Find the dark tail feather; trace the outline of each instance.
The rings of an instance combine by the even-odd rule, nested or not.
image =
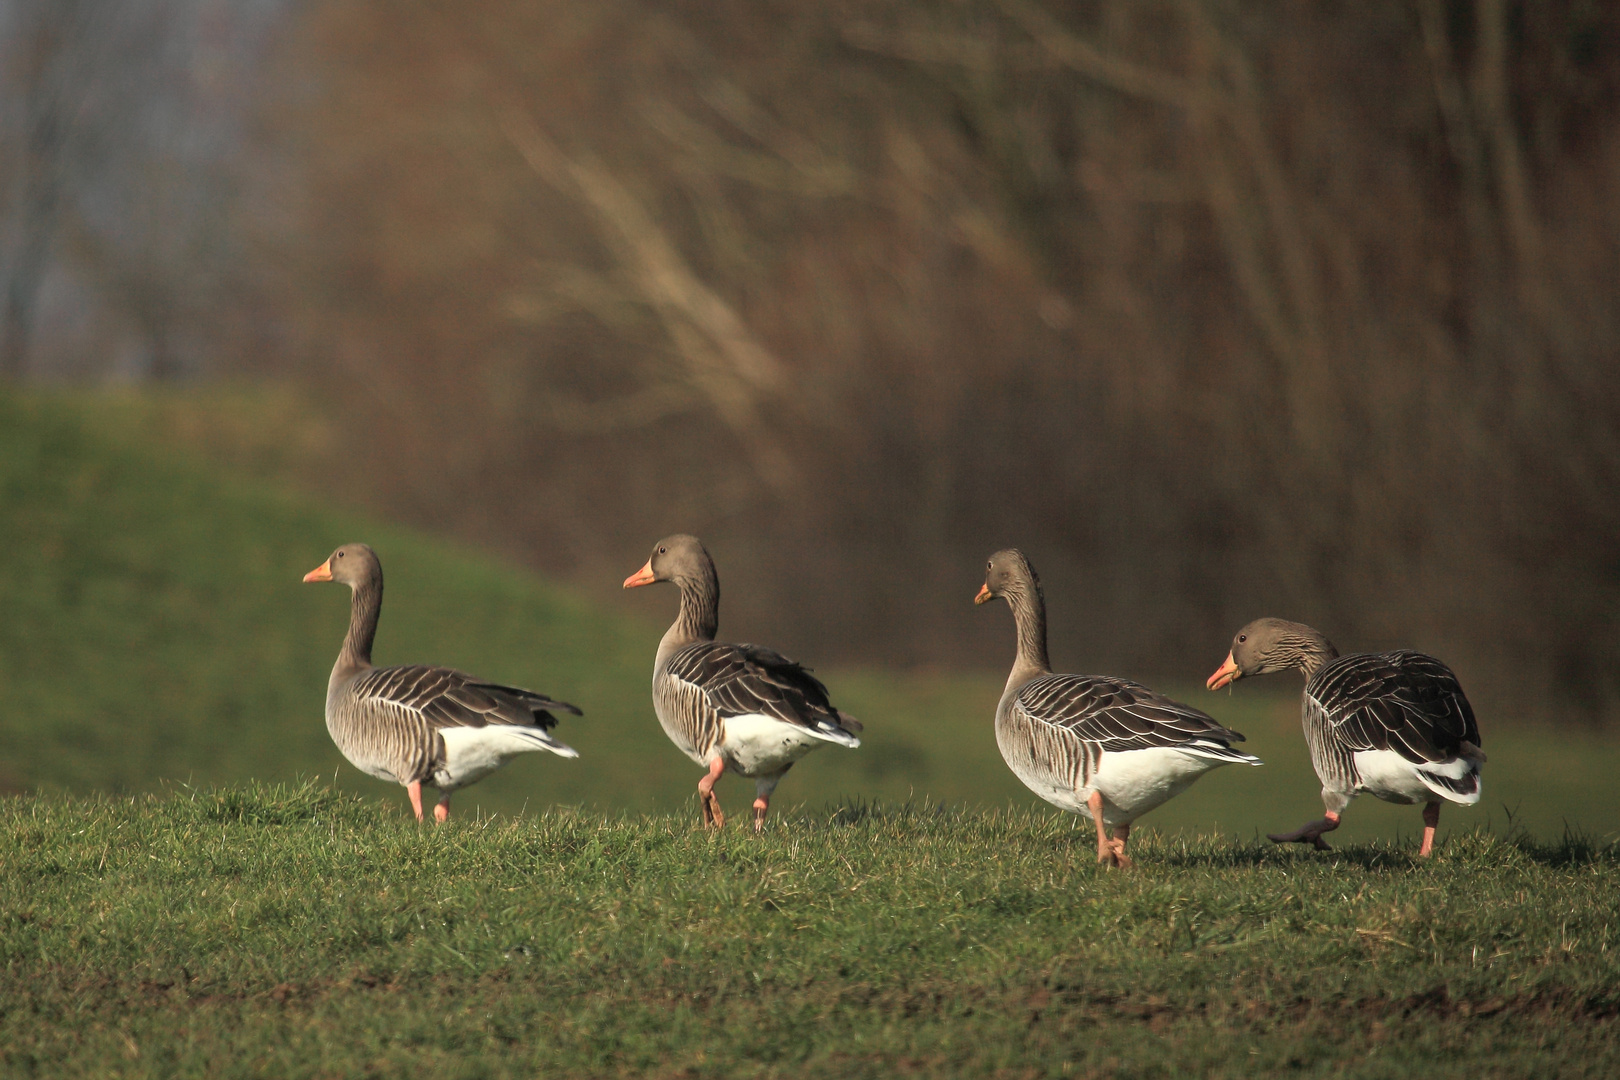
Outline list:
[[[467,684],[480,689],[497,691],[519,699],[539,716],[546,710],[556,709],[578,716],[583,716],[582,710],[574,705],[527,689],[499,684],[483,682]]]
[[[1462,796],[1471,796],[1479,791],[1479,777],[1477,772],[1471,771],[1460,777],[1451,777],[1437,772],[1426,770],[1419,770],[1426,783],[1443,788]]]

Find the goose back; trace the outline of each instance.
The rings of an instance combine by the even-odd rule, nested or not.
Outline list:
[[[1261,760],[1232,748],[1243,736],[1220,725],[1209,715],[1125,679],[1053,673],[1048,660],[1044,593],[1032,562],[1018,548],[1007,548],[992,554],[987,562],[985,583],[973,601],[980,604],[1003,597],[1011,609],[1017,634],[1015,660],[997,710],[995,726],[998,748],[1009,767],[1035,794],[1064,809],[1092,815],[1091,797],[1100,795],[1102,819],[1110,824],[1126,824],[1182,791],[1206,771],[1230,761],[1258,765]]]
[[[1306,682],[1302,712],[1304,732],[1314,766],[1326,789],[1347,795],[1361,787],[1364,779],[1357,756],[1371,752],[1390,752],[1419,770],[1426,779],[1450,791],[1460,801],[1478,799],[1478,765],[1460,770],[1443,767],[1476,756],[1482,760],[1480,737],[1473,710],[1454,673],[1439,659],[1413,651],[1403,650],[1374,654],[1352,654],[1335,659],[1316,670]]]
[[[1153,749],[1170,749],[1221,761],[1253,763],[1256,759],[1230,746],[1245,737],[1221,725],[1209,715],[1128,680],[1082,675],[1053,674],[1040,676],[1005,694],[997,718],[997,743],[1010,767],[1022,778],[1033,773],[1044,784],[1059,784],[1077,791],[1091,786],[1104,754]]]
[[[369,775],[406,784],[413,782],[470,782],[478,777],[455,776],[446,772],[448,757],[443,731],[450,729],[480,729],[493,726],[510,728],[518,738],[509,742],[511,752],[541,748],[570,758],[578,755],[549,734],[558,721],[552,710],[581,715],[577,707],[528,690],[479,680],[450,668],[422,665],[364,669],[344,681],[335,680],[329,691],[326,710],[327,727],[336,745],[350,762]]]
[[[813,741],[836,742],[849,747],[859,746],[860,723],[831,704],[826,687],[800,664],[766,647],[701,640],[672,652],[656,670],[653,687],[656,713],[667,735],[689,756],[702,765],[712,758],[726,734],[726,721],[740,717],[762,717],[791,726]]]

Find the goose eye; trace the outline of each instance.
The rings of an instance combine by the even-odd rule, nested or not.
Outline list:
[[[668,550],[662,546],[658,550],[658,554],[664,554]]]
[[[344,557],[346,553],[342,551],[337,552],[337,557],[340,559]]]
[[[1246,635],[1240,634],[1237,639],[1240,644],[1246,641]]]

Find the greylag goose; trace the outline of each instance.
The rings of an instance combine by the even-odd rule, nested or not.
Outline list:
[[[1269,835],[1274,843],[1307,842],[1324,851],[1330,848],[1321,835],[1339,827],[1341,814],[1355,795],[1366,792],[1393,803],[1423,803],[1424,832],[1419,856],[1430,856],[1442,800],[1471,806],[1480,798],[1480,765],[1486,760],[1472,709],[1453,671],[1436,658],[1409,650],[1341,656],[1323,634],[1304,624],[1263,617],[1240,629],[1226,659],[1206,683],[1213,691],[1241,678],[1294,668],[1303,672],[1302,723],[1313,765],[1321,783],[1326,816],[1291,832]]]
[[[714,786],[726,769],[755,780],[754,827],[762,831],[771,795],[784,774],[803,756],[828,743],[858,748],[861,723],[831,705],[826,687],[798,663],[759,645],[715,642],[718,625],[719,583],[713,560],[699,540],[689,535],[673,535],[659,542],[645,565],[622,583],[626,589],[669,580],[680,589],[679,615],[661,640],[655,659],[652,690],[655,713],[668,738],[691,759],[709,770],[697,785],[705,825],[721,828],[725,821]]]
[[[1038,796],[1067,811],[1089,815],[1096,827],[1099,863],[1124,868],[1131,864],[1124,850],[1131,825],[1139,817],[1169,800],[1211,769],[1234,761],[1259,766],[1263,761],[1230,746],[1245,739],[1206,714],[1132,682],[1114,678],[1053,673],[1048,659],[1044,595],[1036,571],[1022,551],[1008,548],[989,557],[985,583],[974,599],[978,605],[1003,597],[1011,608],[1017,632],[1017,654],[996,714],[995,729],[999,751],[1014,774]]]
[[[451,792],[482,779],[517,754],[543,750],[573,759],[578,753],[549,734],[557,722],[552,709],[582,715],[576,706],[528,690],[487,682],[448,668],[420,665],[374,668],[370,660],[383,595],[383,577],[377,554],[366,544],[350,544],[337,548],[327,560],[304,576],[304,582],[337,581],[352,589],[350,625],[330,677],[325,712],[328,731],[345,758],[363,773],[406,786],[416,818],[422,820],[421,787],[428,782],[442,793],[433,815],[440,822],[448,820]]]

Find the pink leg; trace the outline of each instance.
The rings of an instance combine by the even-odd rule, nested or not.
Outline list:
[[[1125,848],[1131,826],[1126,824],[1114,826],[1112,845],[1117,864],[1122,869],[1128,869],[1131,865],[1131,860],[1125,855]]]
[[[717,756],[710,762],[709,771],[698,783],[698,787],[705,825],[723,829],[724,820],[719,801],[713,790],[715,784],[724,771],[724,760]]]
[[[755,814],[754,823],[754,829],[756,833],[762,832],[768,808],[768,797],[762,795],[757,797],[753,804]]]
[[[443,823],[448,819],[450,812],[450,793],[444,792],[434,809],[434,815],[437,822]]]
[[[1329,845],[1321,838],[1322,834],[1338,828],[1340,823],[1340,814],[1327,810],[1323,819],[1309,823],[1289,833],[1268,834],[1269,839],[1277,843],[1288,843],[1292,842],[1311,843],[1318,850],[1331,850]]]
[[[1424,805],[1423,818],[1425,825],[1423,838],[1419,853],[1420,857],[1428,858],[1431,854],[1433,841],[1439,818],[1440,806],[1437,802]]]
[[[413,781],[406,786],[417,821],[423,820],[421,793],[421,781]]]
[[[1112,842],[1108,837],[1103,815],[1102,800],[1100,793],[1094,791],[1086,802],[1097,830],[1098,863],[1102,865],[1119,866],[1118,855]]]

